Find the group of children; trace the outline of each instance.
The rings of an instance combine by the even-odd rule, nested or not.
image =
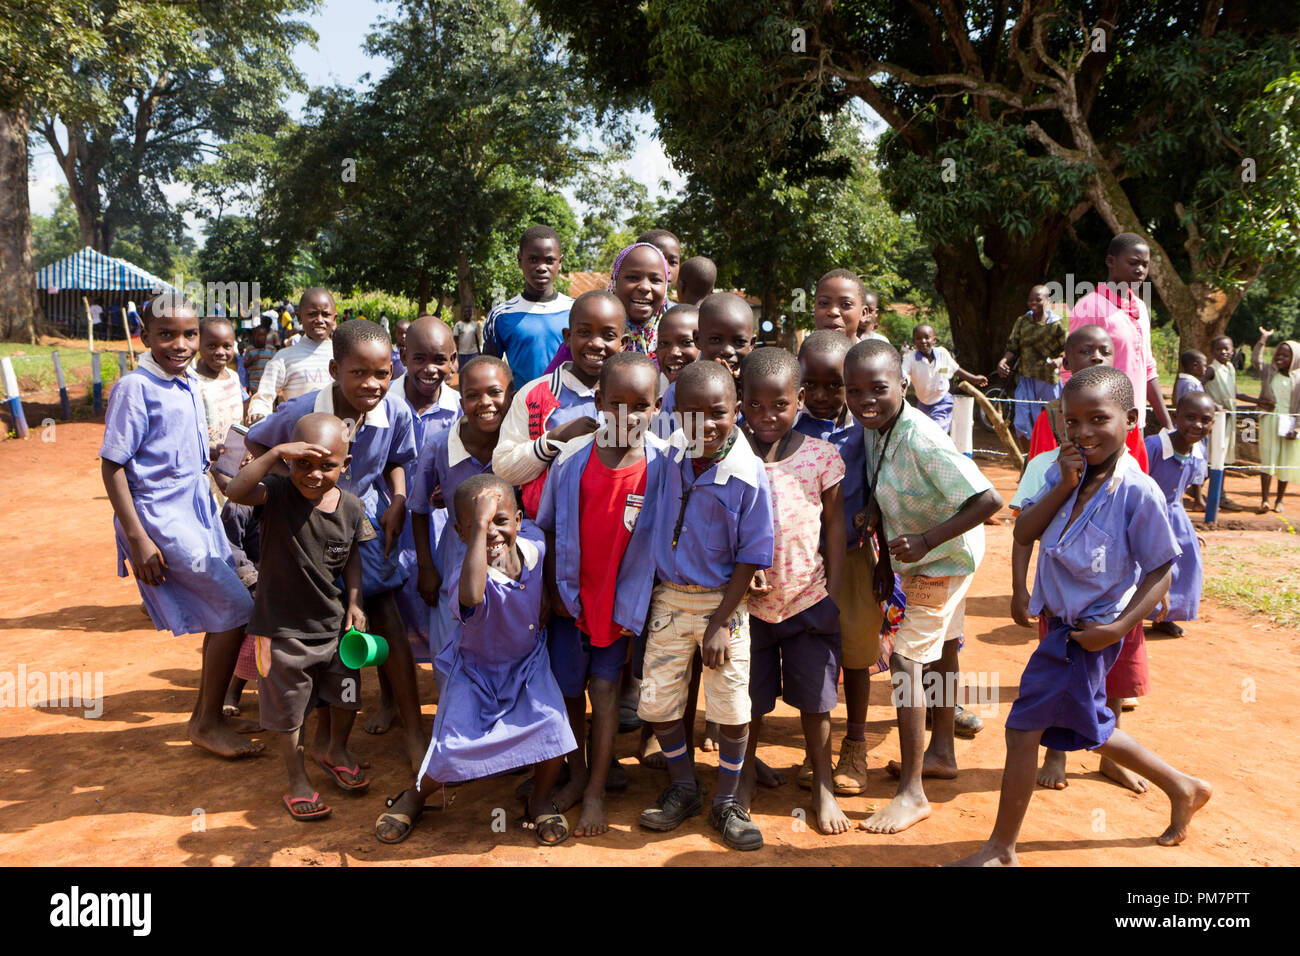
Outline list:
[[[350,627],[387,639],[376,733],[397,720],[415,784],[388,802],[375,833],[386,844],[407,839],[430,800],[447,805],[447,787],[524,768],[521,821],[544,846],[609,831],[605,797],[627,785],[613,751],[628,687],[667,772],[666,788],[638,820],[649,831],[670,831],[706,808],[693,753],[699,687],[719,758],[707,819],[728,848],[754,850],[764,841],[749,812],[756,784],[772,782],[756,748],[778,696],[799,711],[807,755],[797,780],[812,791],[815,826],[830,835],[851,829],[835,797],[866,789],[866,713],[870,675],[890,670],[901,746],[895,798],[858,825],[871,833],[898,833],[930,815],[924,779],[956,776],[957,693],[966,596],[984,552],[984,525],[1003,501],[972,460],[957,452],[935,413],[905,402],[906,387],[961,372],[934,343],[933,329],[917,327],[908,363],[874,328],[877,307],[854,273],[834,269],[817,284],[815,324],[797,353],[757,345],[752,308],[737,294],[703,290],[709,269],[657,230],[619,254],[608,290],[588,292],[567,305],[553,360],[542,361],[555,309],[500,311],[488,320],[487,352],[508,338],[536,376],[487,353],[460,365],[452,333],[439,317],[422,316],[404,330],[403,376],[393,378],[392,342],[376,322],[335,322],[329,292],[309,289],[298,309],[309,347],[282,371],[278,406],[249,429],[243,468],[219,490],[233,505],[257,509],[261,573],[251,596],[224,536],[207,470],[216,451],[200,380],[226,357],[225,334],[183,301],[159,296],[144,309],[146,357],[111,393],[102,456],[121,562],[128,561],[157,628],[205,635],[203,671],[190,739],[227,758],[261,749],[222,703],[246,634],[257,666],[260,718],[286,763],[285,811],[300,821],[330,814],[306,769],[305,754],[344,792],[363,792],[371,783],[347,739],[360,702],[360,676],[339,658],[339,636]],[[1137,414],[1127,378],[1104,366],[1105,343],[1079,335],[1077,369],[1061,399],[1061,448],[1023,504],[1015,538],[1022,549],[1043,538],[1034,592],[1026,596],[1021,552],[1015,615],[1039,614],[1047,625],[1008,721],[1008,762],[997,826],[979,861],[1009,862],[1033,780],[1038,740],[1059,751],[1089,747],[1167,790],[1175,812],[1161,843],[1177,843],[1209,791],[1117,732],[1104,681],[1125,637],[1169,597],[1171,568],[1187,546],[1170,521],[1171,503],[1125,451]],[[520,243],[529,303],[551,302],[560,253],[553,231],[534,226]],[[1192,396],[1178,405],[1179,428],[1155,447],[1181,482],[1204,429],[1204,403]],[[415,669],[417,652],[432,660],[438,698],[432,738],[423,735]],[[831,718],[842,673],[848,723],[834,767]],[[311,387],[286,397],[289,380]],[[581,804],[572,832],[565,810]]]

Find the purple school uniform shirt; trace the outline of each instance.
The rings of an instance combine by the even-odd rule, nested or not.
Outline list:
[[[773,517],[769,486],[764,467],[743,436],[738,435],[727,456],[696,478],[684,441],[675,441],[656,505],[653,548],[654,563],[660,580],[713,589],[725,588],[737,564],[747,563],[765,569],[771,566],[774,543]]]
[[[1142,577],[1181,554],[1168,518],[1164,494],[1127,451],[1123,451],[1107,484],[1098,489],[1069,528],[1065,528],[1078,494],[1077,488],[1051,521],[1041,538],[1036,578],[1029,608],[1030,615],[1045,613],[1069,623],[1092,621],[1108,625],[1121,615]],[[1038,501],[1062,479],[1058,463],[1051,465],[1041,490],[1025,501],[1025,508]]]

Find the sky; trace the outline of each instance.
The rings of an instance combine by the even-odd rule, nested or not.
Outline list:
[[[367,72],[375,79],[382,74],[387,65],[385,60],[368,56],[363,49],[364,38],[371,24],[381,17],[393,15],[396,5],[380,0],[325,0],[316,13],[307,19],[318,35],[317,45],[301,44],[294,52],[294,61],[310,86],[335,85],[355,85]],[[675,170],[652,133],[654,120],[644,115],[638,117],[639,132],[633,153],[623,167],[628,174],[645,185],[652,197],[660,196],[659,181],[666,178],[674,189],[684,183],[684,177]],[[29,192],[33,214],[49,215],[55,207],[57,198],[56,188],[66,182],[51,152],[41,137],[33,137]],[[185,184],[173,183],[163,188],[173,204],[187,197],[190,191]],[[306,99],[296,93],[287,100],[287,109],[297,119]],[[189,230],[198,240],[197,223],[188,221]],[[572,194],[565,196],[576,205]]]

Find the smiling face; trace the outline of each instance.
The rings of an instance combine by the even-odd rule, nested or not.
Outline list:
[[[303,334],[312,341],[317,342],[323,341],[332,335],[336,323],[335,307],[331,296],[323,292],[308,292],[300,302],[297,315],[302,325]]]
[[[387,392],[391,382],[392,368],[391,351],[384,342],[371,339],[364,339],[355,343],[350,352],[340,360],[330,360],[329,371],[345,400],[360,413],[368,412],[377,406]]]
[[[573,357],[572,373],[584,384],[590,387],[596,383],[605,360],[608,356],[619,352],[626,323],[618,303],[603,295],[581,300],[573,306],[570,312],[568,328],[561,334]]]
[[[836,420],[845,406],[844,355],[826,352],[807,351],[800,359],[804,407],[815,417],[831,421]]]
[[[1174,430],[1184,439],[1185,445],[1189,448],[1207,436],[1212,428],[1215,414],[1215,406],[1213,400],[1202,391],[1186,394],[1176,407],[1173,417]]]
[[[745,422],[756,439],[764,445],[770,445],[782,439],[793,428],[804,392],[792,375],[764,375],[760,376],[746,376],[741,407]]]
[[[460,381],[461,406],[464,420],[469,428],[486,437],[498,433],[509,405],[511,383],[509,377],[500,367],[488,362],[479,362],[471,365],[461,374]]]
[[[927,324],[915,327],[912,338],[914,347],[921,355],[928,357],[932,355],[936,342],[935,330]]]
[[[846,277],[832,277],[824,280],[817,286],[814,303],[813,323],[816,329],[829,329],[843,334],[852,340],[856,339],[863,316],[863,300],[858,283]]]
[[[509,495],[502,494],[498,500],[496,510],[487,525],[485,547],[488,566],[494,566],[513,551],[520,526],[523,519],[523,513],[517,509],[513,494]],[[468,541],[468,535],[473,525],[473,500],[466,500],[456,516],[456,529],[463,541]]]
[[[671,287],[676,285],[679,273],[681,258],[681,252],[680,243],[674,238],[670,236],[659,236],[652,243],[662,253],[668,267],[667,276],[667,286]]]
[[[200,335],[199,350],[199,362],[204,365],[213,376],[220,374],[221,370],[227,367],[235,354],[235,339],[233,327],[227,322],[210,322],[202,327]]]
[[[252,343],[255,348],[261,349],[266,347],[267,339],[267,329],[264,327],[257,327],[252,334]]]
[[[292,435],[294,441],[305,441],[317,444],[329,450],[329,454],[325,460],[303,459],[294,459],[288,462],[290,478],[296,489],[308,500],[317,501],[335,487],[351,459],[346,434],[338,419],[329,416],[338,427],[316,425],[308,420],[325,417],[312,415],[300,419]]]
[[[141,341],[149,347],[152,357],[167,372],[174,375],[183,375],[186,367],[194,357],[199,345],[199,320],[196,312],[183,306],[171,307],[163,305],[164,314],[151,316],[142,328]]]
[[[737,405],[732,392],[727,389],[722,381],[708,379],[695,386],[683,389],[679,383],[676,393],[676,411],[682,416],[683,430],[690,443],[692,454],[711,457],[721,450],[735,426]]]
[[[900,370],[897,363],[884,354],[863,359],[846,359],[844,368],[846,403],[850,411],[863,427],[878,430],[890,425],[900,410],[904,396]]]
[[[1150,268],[1150,248],[1143,244],[1138,244],[1116,255],[1108,255],[1105,260],[1108,271],[1108,280],[1113,283],[1128,284],[1140,283],[1146,278]]]
[[[643,325],[662,308],[668,287],[662,260],[655,247],[640,246],[631,250],[621,264],[614,291],[626,310],[628,321],[637,326]]]
[[[1043,319],[1050,300],[1047,289],[1043,286],[1035,286],[1030,292],[1027,303],[1028,311],[1033,314],[1036,319]]]
[[[440,319],[429,317],[415,322],[407,332],[404,367],[407,380],[424,399],[432,399],[437,395],[445,379],[451,375],[457,361],[457,351],[450,330]]]
[[[694,310],[678,307],[668,311],[661,319],[656,334],[656,361],[670,382],[674,382],[683,367],[697,359],[699,355],[696,339],[698,324],[698,313]]]
[[[1113,344],[1109,335],[1103,329],[1097,328],[1093,330],[1082,330],[1071,335],[1064,352],[1064,367],[1071,372],[1077,372],[1094,365],[1113,365]]]
[[[742,299],[727,292],[708,297],[700,307],[698,340],[699,348],[699,359],[719,362],[726,365],[738,383],[741,363],[753,349],[756,342],[752,309]],[[727,296],[720,300],[714,296]]]
[[[1062,397],[1062,409],[1067,439],[1080,449],[1089,467],[1096,468],[1105,464],[1124,447],[1127,434],[1137,424],[1137,409],[1125,410],[1113,399],[1097,388],[1082,388],[1074,390],[1064,390]]]
[[[607,420],[613,426],[610,430],[611,447],[624,448],[642,444],[650,419],[658,408],[657,385],[657,373],[653,366],[637,366],[618,369],[610,368],[604,387],[596,390],[596,406],[599,411],[604,412]]]
[[[1181,371],[1194,377],[1199,381],[1205,380],[1207,369],[1207,362],[1203,356],[1196,356],[1189,359]]]
[[[1272,363],[1275,369],[1280,373],[1285,374],[1289,373],[1293,363],[1294,358],[1290,344],[1282,343],[1275,350]]]
[[[1213,341],[1211,345],[1212,358],[1222,364],[1230,364],[1235,350],[1233,340],[1225,336],[1221,336]]]
[[[517,261],[524,278],[526,288],[533,296],[542,297],[549,295],[562,262],[562,255],[559,244],[554,238],[535,238],[527,241],[520,248]]]

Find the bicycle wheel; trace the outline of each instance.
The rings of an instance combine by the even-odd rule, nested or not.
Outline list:
[[[1010,397],[1005,388],[999,385],[991,385],[983,390],[984,395],[1004,418],[1010,413],[1011,404],[1008,400]],[[977,419],[981,427],[986,431],[992,433],[996,431],[983,406],[977,403],[976,410]]]

